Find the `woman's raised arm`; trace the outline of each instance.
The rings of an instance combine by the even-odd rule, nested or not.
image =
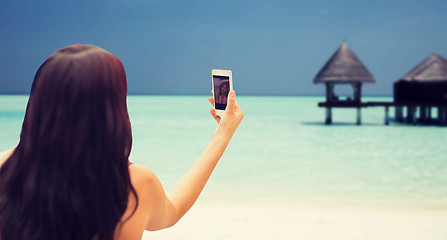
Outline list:
[[[157,230],[169,227],[173,225],[190,209],[197,199],[204,187],[215,167],[225,150],[230,140],[244,116],[244,114],[236,101],[235,92],[232,90],[229,94],[226,111],[221,118],[215,114],[214,109],[211,109],[211,114],[219,124],[213,135],[210,143],[193,166],[174,188],[168,197],[164,196],[164,191],[158,179],[154,175],[149,184],[155,192],[147,192],[153,196],[146,196],[152,199],[148,211],[150,212],[147,223],[146,230]],[[210,102],[213,103],[212,98],[210,98]]]

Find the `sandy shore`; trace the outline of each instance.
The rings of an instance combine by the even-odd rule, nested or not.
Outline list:
[[[365,239],[370,240],[440,240],[447,239],[447,209],[425,208],[401,208],[378,206],[335,206],[313,205],[275,206],[271,204],[213,204],[200,202],[192,208],[180,222],[172,228],[155,232],[144,232],[143,239],[150,240],[171,240],[175,239],[190,240],[240,240],[305,239],[332,240],[336,239],[351,240]]]

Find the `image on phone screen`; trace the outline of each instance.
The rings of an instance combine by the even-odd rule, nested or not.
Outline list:
[[[229,81],[229,77],[227,76],[220,76],[214,75],[213,78],[214,89],[214,93],[215,109],[224,110],[226,109],[227,103],[227,98],[230,90]]]

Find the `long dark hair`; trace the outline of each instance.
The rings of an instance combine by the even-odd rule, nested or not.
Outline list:
[[[20,142],[11,156],[0,169],[0,240],[47,240],[51,239],[64,240],[86,240],[97,239],[111,240],[127,207],[128,197],[131,192],[136,196],[136,192],[131,184],[128,168],[132,141],[131,127],[127,109],[127,85],[124,67],[118,58],[97,46],[77,44],[60,49],[48,58],[38,69],[33,82],[20,137]]]

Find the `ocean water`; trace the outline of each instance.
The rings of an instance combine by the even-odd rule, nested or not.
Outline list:
[[[393,122],[388,126],[384,126],[384,107],[362,109],[362,126],[355,125],[356,111],[351,109],[334,109],[332,126],[324,125],[325,110],[317,107],[317,102],[323,101],[323,97],[272,97],[238,96],[238,102],[245,113],[245,117],[213,174],[201,197],[201,201],[220,202],[276,203],[343,202],[353,204],[385,204],[447,208],[447,127],[402,125]],[[156,173],[168,192],[198,158],[209,142],[216,125],[209,113],[210,106],[206,96],[128,96],[128,106],[133,130],[133,144],[131,161],[148,167]],[[28,96],[0,95],[0,151],[14,147],[18,142]],[[392,98],[370,98],[364,101],[388,101]],[[391,117],[395,116],[391,108]]]

